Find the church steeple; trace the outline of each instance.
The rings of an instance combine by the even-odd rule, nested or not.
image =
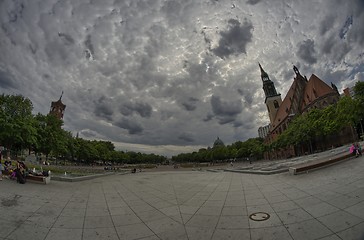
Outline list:
[[[266,99],[270,97],[276,96],[281,94],[278,94],[274,85],[273,81],[271,81],[267,73],[265,72],[259,62],[259,66],[261,71],[261,78],[263,82],[263,89],[265,93]]]
[[[282,102],[281,95],[282,94],[277,93],[276,89],[274,85],[273,81],[271,81],[268,75],[263,69],[259,62],[259,65],[261,73],[261,78],[263,82],[263,89],[266,97],[265,100],[265,104],[266,104],[271,124],[272,123],[273,123],[279,108]]]
[[[261,77],[263,82],[268,81],[270,81],[268,74],[265,72],[260,63],[259,64],[259,65],[261,73]]]

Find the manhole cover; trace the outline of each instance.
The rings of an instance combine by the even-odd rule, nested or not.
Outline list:
[[[248,217],[252,220],[255,221],[264,221],[270,218],[270,215],[267,213],[261,212],[257,212],[252,214]]]

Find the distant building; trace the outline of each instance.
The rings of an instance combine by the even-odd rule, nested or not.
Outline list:
[[[64,115],[64,110],[65,112],[66,105],[63,104],[61,100],[63,93],[63,91],[58,101],[53,101],[51,104],[51,106],[49,114],[51,114],[57,117],[58,119],[62,120]]]
[[[354,87],[348,87],[344,89],[343,92],[343,93],[345,96],[354,97],[355,93],[354,91]]]
[[[224,146],[226,145],[224,143],[218,136],[213,145],[213,147]]]
[[[268,136],[269,130],[271,126],[269,123],[268,125],[264,126],[258,128],[258,136],[263,139],[264,139]]]
[[[337,102],[340,96],[338,92],[337,88],[334,84],[328,85],[314,74],[307,80],[306,76],[302,76],[296,66],[292,67],[296,75],[292,84],[286,96],[283,101],[280,100],[280,96],[275,89],[273,82],[270,80],[268,75],[259,64],[263,85],[263,89],[265,93],[265,103],[267,107],[270,119],[270,127],[267,135],[265,138],[265,143],[270,144],[281,134],[288,128],[288,126],[294,117],[306,113],[315,108],[321,109]],[[276,151],[265,158],[285,158],[303,154],[308,152],[307,147],[303,145],[301,146],[294,146]],[[322,147],[330,145],[339,144],[341,140],[347,142],[345,137],[341,136],[341,139],[325,140],[319,139],[320,143],[312,143],[315,149],[319,149],[318,144]]]

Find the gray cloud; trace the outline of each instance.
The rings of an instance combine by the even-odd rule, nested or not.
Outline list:
[[[301,59],[307,63],[312,64],[316,63],[317,61],[315,46],[314,40],[308,39],[307,40],[300,42],[297,47],[298,47],[297,54]]]
[[[252,32],[253,26],[251,22],[245,21],[243,25],[236,19],[228,19],[228,27],[227,31],[221,31],[220,34],[219,46],[211,50],[217,56],[223,59],[232,55],[238,55],[242,53],[246,53],[246,46],[252,39]]]
[[[95,107],[94,112],[95,115],[104,119],[111,121],[113,120],[112,115],[113,115],[113,111],[110,105],[110,103],[106,98],[105,96],[101,96],[95,103]]]
[[[254,5],[260,2],[262,0],[247,0],[246,3],[249,4]]]
[[[191,97],[186,101],[182,103],[182,106],[186,109],[184,110],[190,111],[194,111],[196,108],[196,104],[198,101],[198,99]]]
[[[87,35],[86,40],[84,42],[86,48],[85,52],[86,54],[86,58],[89,59],[94,59],[94,47],[91,40],[91,35]]]
[[[136,102],[127,102],[121,105],[123,106],[120,107],[120,111],[124,116],[128,116],[133,114],[134,113],[138,113],[141,117],[146,118],[150,118],[152,114],[152,107],[148,103]]]
[[[61,38],[65,45],[71,45],[75,43],[74,38],[73,40],[72,36],[69,35],[64,33],[59,32],[58,35]]]
[[[143,131],[143,127],[138,123],[137,122],[130,119],[123,118],[119,121],[115,122],[115,125],[120,128],[127,130],[129,134],[133,135],[137,134],[141,134]]]
[[[179,137],[178,135],[178,139],[183,140],[185,142],[191,143],[194,142],[193,136],[189,134],[185,133],[182,133]]]
[[[329,31],[329,30],[333,28],[335,21],[336,16],[329,14],[331,15],[328,15],[323,19],[319,25],[319,32],[322,36],[323,35]]]
[[[242,106],[241,101],[239,100],[229,102],[221,100],[222,99],[218,96],[212,96],[211,99],[211,104],[213,112],[219,119],[219,124],[224,124],[229,123],[234,121],[237,115],[241,113],[243,109]]]
[[[8,89],[14,89],[18,88],[18,85],[14,80],[9,73],[0,69],[0,84],[1,88]]]

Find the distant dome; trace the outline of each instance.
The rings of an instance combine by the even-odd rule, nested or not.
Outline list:
[[[217,138],[214,143],[213,146],[214,147],[221,146],[225,146],[224,142],[218,137]]]

